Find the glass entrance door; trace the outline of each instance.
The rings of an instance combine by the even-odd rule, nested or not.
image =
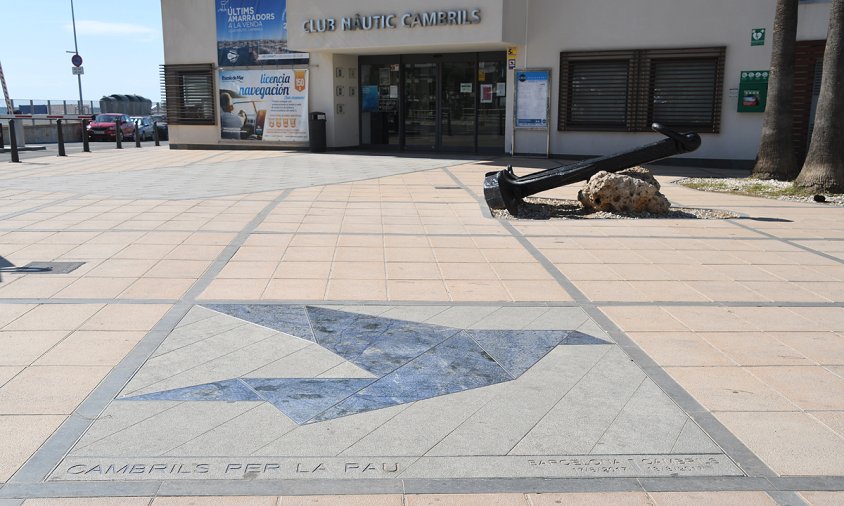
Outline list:
[[[438,65],[434,63],[411,63],[405,64],[404,73],[404,124],[405,148],[419,150],[436,150],[438,146],[438,131],[437,126],[438,104],[437,96],[438,82]]]
[[[506,61],[504,52],[481,53],[392,55],[361,57],[361,144],[365,146],[402,149],[410,151],[485,152],[498,153],[504,152],[504,139],[506,103]]]

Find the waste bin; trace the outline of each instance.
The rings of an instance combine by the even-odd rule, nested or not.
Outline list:
[[[326,138],[326,114],[323,112],[311,112],[309,115],[309,136],[310,150],[315,153],[320,152],[325,152],[327,143]]]

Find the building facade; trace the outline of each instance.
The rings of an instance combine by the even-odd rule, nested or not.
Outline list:
[[[172,148],[229,147],[252,149],[282,149],[308,146],[310,113],[324,112],[328,149],[355,148],[386,151],[543,154],[583,156],[619,151],[655,139],[648,126],[653,122],[702,134],[704,146],[689,157],[728,164],[753,161],[758,147],[765,103],[767,70],[770,63],[775,0],[589,0],[372,0],[362,3],[337,0],[161,0],[165,55],[163,70]],[[800,6],[795,138],[801,147],[807,142],[829,14],[829,0],[806,0]]]

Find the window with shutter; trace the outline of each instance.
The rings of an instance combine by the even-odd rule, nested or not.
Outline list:
[[[722,100],[725,47],[711,48],[695,48],[561,53],[558,130],[617,131],[649,131],[652,122],[658,122],[674,128],[717,133],[720,127],[721,104]]]
[[[213,72],[213,64],[200,64],[198,65],[162,65],[161,70],[163,94],[166,98],[166,106],[168,123],[176,125],[216,125],[216,101],[214,95]]]

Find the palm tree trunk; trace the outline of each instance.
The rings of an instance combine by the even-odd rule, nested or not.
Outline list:
[[[844,0],[833,0],[830,13],[830,21],[823,65],[823,74],[813,134],[807,157],[800,174],[794,184],[820,192],[844,193]]]
[[[797,174],[799,169],[793,149],[792,136],[793,113],[792,108],[799,0],[777,0],[773,34],[773,41],[767,105],[764,115],[762,134],[758,158],[751,174],[753,178],[785,180],[793,179]]]

